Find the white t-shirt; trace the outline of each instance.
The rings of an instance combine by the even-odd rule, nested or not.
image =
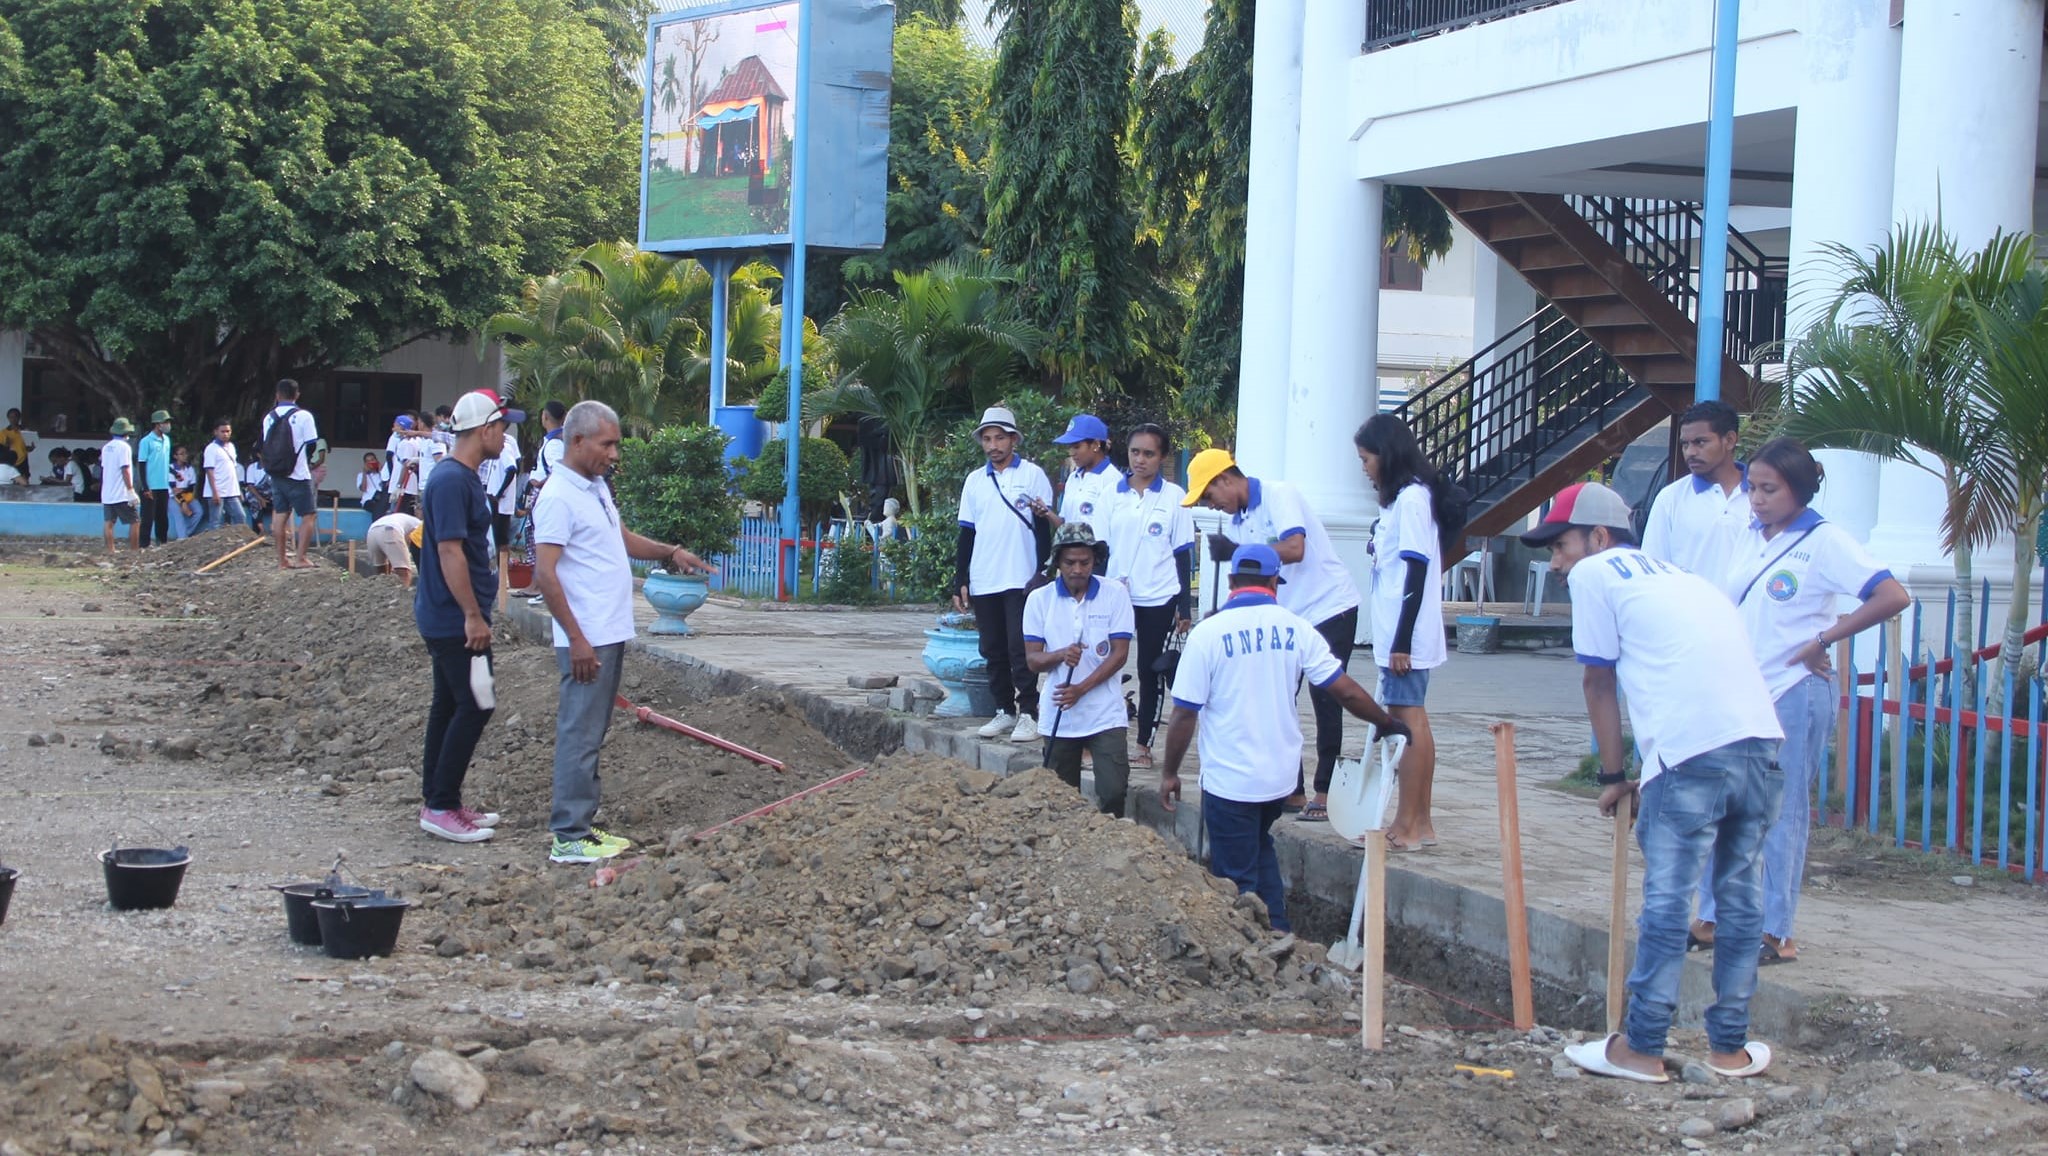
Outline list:
[[[403,480],[399,493],[407,495],[416,495],[420,493],[420,483],[422,479],[422,465],[420,454],[421,439],[415,436],[402,436],[393,452],[392,467],[395,476],[401,476]]]
[[[1037,547],[1033,528],[1032,499],[1051,504],[1053,496],[1049,480],[1037,465],[1014,455],[1009,468],[998,471],[987,465],[969,474],[963,486],[958,515],[960,524],[974,529],[975,536],[968,574],[970,596],[981,596],[1025,587],[1038,566]]]
[[[380,491],[382,485],[380,475],[377,471],[369,470],[359,471],[356,479],[359,495],[359,501],[364,504],[368,504]]]
[[[245,487],[254,488],[267,485],[270,477],[258,461],[253,460],[244,468],[243,481]]]
[[[1199,712],[1198,742],[1202,791],[1236,802],[1265,802],[1291,795],[1300,776],[1302,738],[1296,703],[1298,683],[1304,675],[1316,687],[1328,686],[1344,671],[1312,623],[1278,605],[1262,591],[1239,592],[1190,629],[1171,692],[1177,708]]]
[[[1731,599],[1740,599],[1738,606],[1767,686],[1775,700],[1811,673],[1791,657],[1837,620],[1836,599],[1844,595],[1867,601],[1882,582],[1893,577],[1854,537],[1810,508],[1768,541],[1754,521],[1737,541],[1733,557],[1724,573],[1722,587]]]
[[[537,457],[537,463],[534,476],[536,483],[544,483],[561,467],[566,449],[566,438],[560,435],[558,430],[554,436],[544,436]]]
[[[1186,492],[1179,486],[1156,476],[1152,485],[1144,491],[1132,491],[1127,480],[1120,477],[1108,498],[1109,512],[1106,526],[1097,525],[1097,533],[1111,545],[1107,574],[1126,583],[1134,606],[1157,607],[1179,597],[1181,584],[1173,556],[1193,549],[1194,531],[1192,516],[1182,504]]]
[[[88,475],[85,468],[75,459],[67,463],[64,476],[70,481],[71,487],[75,496],[81,496],[87,493]]]
[[[101,504],[129,504],[137,498],[131,479],[124,480],[123,468],[132,471],[133,461],[132,449],[126,439],[115,437],[102,447],[100,464],[101,474]]]
[[[494,501],[496,514],[511,515],[516,511],[518,484],[506,485],[507,478],[517,474],[520,458],[517,442],[508,432],[501,453],[494,466],[490,463],[485,464],[492,469],[486,481],[487,495]]]
[[[1408,652],[1414,669],[1429,670],[1445,663],[1447,652],[1441,600],[1442,566],[1440,541],[1429,488],[1417,481],[1400,489],[1392,506],[1382,512],[1372,532],[1373,583],[1371,607],[1371,631],[1375,660],[1383,666],[1393,652],[1400,617],[1409,559],[1419,559],[1427,564],[1421,602]]]
[[[1665,768],[1746,738],[1783,739],[1772,699],[1751,650],[1746,629],[1732,604],[1707,580],[1633,548],[1613,548],[1579,561],[1569,573],[1574,649],[1581,664],[1615,668],[1642,761],[1642,782],[1646,784]]]
[[[1286,581],[1279,587],[1280,605],[1317,625],[1360,605],[1360,595],[1348,570],[1337,555],[1321,521],[1308,508],[1297,489],[1290,483],[1249,478],[1248,507],[1232,517],[1226,535],[1238,543],[1276,545],[1287,538],[1305,534],[1305,550],[1301,562],[1282,565],[1280,576]]]
[[[279,415],[288,412],[296,458],[290,478],[296,480],[311,481],[312,475],[307,459],[306,447],[319,438],[315,421],[311,412],[292,403],[281,403],[266,415],[262,424],[262,434],[265,439],[273,423]]]
[[[1067,478],[1057,511],[1062,521],[1089,523],[1099,539],[1104,533],[1110,498],[1123,477],[1106,456],[1090,471],[1072,471]]]
[[[217,499],[239,497],[241,489],[237,450],[233,443],[208,442],[201,461],[207,473],[211,497]]]
[[[1711,580],[1717,580],[1751,518],[1749,502],[1750,489],[1745,470],[1742,480],[1730,494],[1711,481],[1688,474],[1666,485],[1653,500],[1642,543],[1644,552]]]
[[[0,462],[0,485],[14,484],[18,480],[24,477],[23,473],[11,465]]]
[[[555,572],[573,613],[589,645],[597,647],[630,640],[635,634],[632,575],[616,503],[605,480],[586,478],[572,469],[561,469],[537,501],[533,514],[535,544],[563,547]],[[570,639],[559,623],[554,624],[554,646],[568,648]]]
[[[1088,593],[1081,599],[1073,598],[1060,578],[1033,591],[1026,600],[1022,618],[1025,641],[1039,641],[1049,650],[1061,650],[1079,641],[1084,645],[1081,659],[1074,668],[1063,666],[1041,677],[1040,731],[1049,736],[1056,716],[1060,738],[1081,738],[1127,727],[1128,721],[1120,681],[1112,675],[1062,713],[1052,698],[1059,683],[1068,680],[1068,669],[1074,682],[1087,680],[1108,658],[1112,640],[1134,637],[1134,617],[1130,598],[1120,583],[1091,576]]]

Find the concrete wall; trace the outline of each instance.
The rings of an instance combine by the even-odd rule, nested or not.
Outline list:
[[[0,537],[41,538],[63,537],[102,538],[104,523],[101,505],[95,503],[24,501],[0,501]],[[341,540],[364,540],[371,520],[365,510],[343,509],[340,513]],[[334,529],[334,515],[324,508],[317,517],[317,525],[323,541]],[[223,538],[224,548],[235,544],[230,538]]]

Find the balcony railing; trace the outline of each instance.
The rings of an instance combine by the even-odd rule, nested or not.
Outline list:
[[[1367,30],[1363,51],[1369,52],[1568,1],[1564,0],[1366,0]]]

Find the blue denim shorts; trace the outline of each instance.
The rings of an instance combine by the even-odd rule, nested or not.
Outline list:
[[[1380,671],[1378,699],[1383,706],[1420,707],[1424,705],[1431,671],[1413,668],[1406,675],[1396,675],[1383,667]]]

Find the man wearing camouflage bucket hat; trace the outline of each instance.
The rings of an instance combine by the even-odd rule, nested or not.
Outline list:
[[[1046,736],[1046,763],[1069,785],[1079,789],[1083,749],[1093,753],[1097,803],[1103,812],[1123,817],[1128,784],[1127,713],[1119,681],[1134,633],[1134,611],[1125,585],[1099,577],[1107,562],[1108,547],[1086,522],[1068,521],[1055,532],[1049,564],[1055,580],[1034,590],[1026,599],[1024,614],[1026,661],[1034,674],[1045,675],[1040,694],[1039,716]]]

